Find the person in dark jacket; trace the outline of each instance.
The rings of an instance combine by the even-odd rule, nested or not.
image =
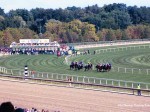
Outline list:
[[[15,109],[12,103],[10,102],[3,102],[0,106],[0,112],[15,112]]]

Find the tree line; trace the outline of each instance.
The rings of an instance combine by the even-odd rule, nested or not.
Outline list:
[[[146,7],[128,6],[128,7],[124,4],[119,4],[113,3],[115,4],[105,5],[102,7],[98,7],[98,5],[88,6],[84,8],[77,7],[73,6],[74,7],[68,7],[64,9],[58,8],[60,9],[50,9],[36,8],[29,11],[25,9],[21,9],[11,10],[7,13],[4,13],[4,9],[0,8],[0,45],[6,45],[6,46],[10,44],[10,42],[14,41],[18,42],[19,39],[24,38],[48,38],[53,41],[55,40],[64,43],[72,42],[91,41],[102,41],[100,40],[107,41],[115,40],[130,39],[138,39],[149,38],[150,32],[150,7]]]

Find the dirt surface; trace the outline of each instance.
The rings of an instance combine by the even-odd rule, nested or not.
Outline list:
[[[129,42],[121,42],[111,43],[97,44],[81,45],[76,46],[74,47],[78,49],[89,48],[101,47],[114,46],[120,46],[124,45],[122,46],[129,45],[135,45],[140,44],[138,45],[143,44],[149,44],[150,42],[150,41],[133,41]]]
[[[49,112],[55,112],[53,111],[60,112],[150,112],[150,98],[148,97],[138,96],[123,94],[114,93],[97,91],[80,89],[61,87],[51,86],[45,85],[31,84],[27,83],[13,82],[0,80],[0,103],[4,102],[5,101],[11,101],[15,106],[25,108],[30,108],[35,107],[40,110],[43,108],[49,110]]]

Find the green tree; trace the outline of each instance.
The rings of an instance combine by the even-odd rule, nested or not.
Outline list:
[[[3,16],[5,15],[4,10],[5,9],[0,8],[0,15]]]

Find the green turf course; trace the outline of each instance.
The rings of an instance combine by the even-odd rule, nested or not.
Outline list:
[[[88,71],[84,71],[82,70],[78,71],[70,70],[68,65],[64,62],[65,57],[63,57],[57,58],[57,56],[51,55],[11,55],[13,56],[0,57],[0,66],[1,66],[12,69],[24,69],[24,65],[28,64],[29,70],[33,70],[43,72],[47,72],[64,74],[75,75],[93,77],[103,78],[114,79],[123,80],[141,82],[150,82],[150,75],[144,74],[136,74],[117,72],[113,72],[113,71],[101,73],[102,72],[97,72],[96,70]],[[81,61],[81,60],[85,63],[91,62],[92,63],[96,65],[99,62],[104,63],[109,62],[115,67],[122,67],[133,68],[146,69],[150,69],[150,55],[149,48],[144,48],[146,49],[134,49],[121,51],[111,52],[102,53],[94,55],[93,54],[89,55],[79,56],[71,58],[71,60],[76,61]],[[105,49],[103,48],[94,48],[90,49],[90,51],[92,54],[94,50],[99,49]]]

